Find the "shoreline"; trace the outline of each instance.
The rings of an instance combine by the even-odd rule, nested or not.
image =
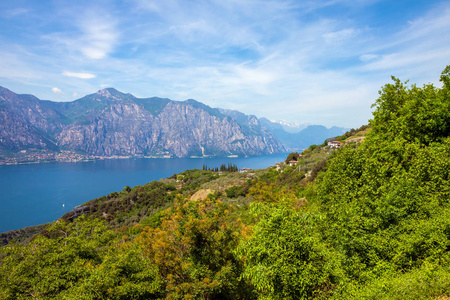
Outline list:
[[[189,156],[183,157],[178,157],[166,155],[156,156],[123,156],[95,157],[89,156],[91,157],[81,158],[82,157],[77,158],[55,159],[40,159],[24,161],[8,161],[16,158],[0,160],[0,166],[25,165],[38,164],[61,163],[69,163],[88,162],[105,160],[122,159],[143,159],[141,158],[150,159],[161,159],[184,158],[198,159],[219,158],[240,158],[257,157],[267,155],[272,155],[286,152],[280,152],[278,153],[274,153],[251,156],[227,155],[222,156],[220,155]]]

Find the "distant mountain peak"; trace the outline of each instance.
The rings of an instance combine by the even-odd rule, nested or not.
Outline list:
[[[293,133],[297,133],[306,128],[309,126],[313,125],[312,124],[307,122],[303,122],[293,121],[291,122],[283,120],[270,120],[270,122],[281,125],[286,132]]]
[[[132,94],[128,93],[126,94],[119,91],[114,88],[110,87],[109,88],[105,88],[100,90],[95,94],[97,95],[108,99],[117,100],[122,100],[127,99],[131,97],[134,98],[134,97]]]
[[[3,94],[12,94],[13,92],[8,89],[1,86],[0,87],[0,93]]]
[[[281,125],[284,125],[290,127],[301,128],[299,127],[305,128],[311,125],[313,125],[312,124],[308,122],[304,122],[292,121],[291,122],[283,120],[269,120],[273,123],[277,123]]]
[[[190,105],[195,104],[193,105],[197,104],[202,103],[194,99],[191,98],[184,101],[184,102],[188,104],[192,104]]]

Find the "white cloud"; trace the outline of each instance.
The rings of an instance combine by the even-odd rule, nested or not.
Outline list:
[[[56,87],[53,87],[52,90],[53,93],[57,94],[61,94],[64,92],[60,91],[62,90]]]
[[[356,34],[355,30],[351,28],[347,29],[345,29],[333,32],[329,32],[322,35],[326,43],[332,44],[341,43],[350,38]]]
[[[366,62],[371,61],[379,57],[378,55],[372,54],[363,54],[365,55],[361,55],[359,58],[361,61]]]
[[[372,62],[364,67],[365,70],[369,70],[373,71],[378,70],[400,70],[414,68],[415,66],[433,63],[437,61],[441,64],[447,60],[450,56],[450,49],[439,49],[441,50],[421,52],[411,51],[404,50],[397,52],[391,54],[383,55],[379,61]],[[444,68],[444,65],[441,65],[442,69]]]
[[[119,70],[129,74],[129,81],[147,80],[150,84],[136,93],[146,96],[158,95],[175,99],[194,98],[210,105],[240,110],[262,116],[303,121],[308,118],[316,123],[331,125],[360,126],[370,118],[370,107],[377,97],[377,92],[383,84],[389,82],[391,74],[402,78],[403,74],[410,74],[405,79],[421,74],[425,78],[434,72],[437,76],[440,71],[437,65],[450,58],[447,39],[450,16],[442,10],[426,14],[409,24],[397,24],[398,31],[371,27],[361,15],[342,16],[317,14],[317,18],[303,20],[305,6],[311,11],[338,3],[359,6],[370,5],[377,0],[362,0],[355,4],[349,0],[322,2],[315,7],[316,1],[297,2],[293,1],[235,1],[195,2],[187,8],[180,1],[169,1],[148,8],[168,30],[154,29],[150,23],[144,36],[150,36],[164,48],[167,44],[172,48],[152,49],[146,54],[153,59],[145,65],[137,62]],[[339,111],[341,115],[333,116],[332,111]],[[323,118],[328,114],[334,118]]]
[[[184,35],[184,36],[193,34],[197,32],[202,33],[213,33],[214,31],[211,25],[206,22],[207,21],[200,19],[202,20],[197,20],[186,24],[178,25],[174,25],[169,27],[169,30],[174,32],[177,34]]]
[[[36,80],[41,76],[40,71],[27,62],[27,58],[28,54],[20,47],[13,47],[9,49],[0,48],[0,78],[5,78],[23,80],[23,79],[30,80]]]
[[[449,62],[450,54],[450,32],[448,29],[450,25],[450,4],[440,4],[429,11],[425,11],[421,16],[404,24],[404,28],[385,37],[376,40],[368,45],[367,53],[372,53],[376,52],[379,55],[375,59],[363,61],[365,63],[356,71],[363,72],[369,80],[370,77],[376,79],[385,78],[385,83],[390,82],[390,75],[400,78],[403,81],[408,80],[419,85],[430,83],[440,86],[439,77],[440,73]]]
[[[15,8],[17,9],[12,9],[4,12],[4,16],[5,15],[8,17],[15,17],[29,13],[29,10],[24,8]]]
[[[106,10],[94,7],[89,7],[84,10],[77,16],[67,16],[70,21],[65,24],[66,31],[54,31],[42,35],[42,39],[51,42],[52,46],[48,50],[53,52],[58,55],[67,57],[71,59],[80,59],[79,55],[81,54],[83,59],[87,58],[96,60],[106,58],[112,52],[118,43],[119,31],[116,27],[117,21],[110,16]]]
[[[91,79],[96,77],[96,75],[88,73],[79,73],[73,72],[65,71],[61,74],[68,77],[73,77],[83,79]]]
[[[115,44],[118,37],[117,31],[115,27],[115,23],[109,20],[103,18],[99,18],[99,16],[90,16],[82,21],[79,25],[83,33],[83,35],[78,42],[80,45],[80,50],[82,54],[89,58],[94,59],[101,59],[107,56],[113,49]]]
[[[411,20],[406,29],[398,33],[396,37],[398,43],[406,43],[410,41],[425,40],[432,39],[434,43],[436,43],[442,46],[448,46],[444,42],[448,41],[450,35],[448,29],[450,26],[450,5],[446,2],[445,4],[439,5],[434,9],[424,14],[423,16],[415,20]]]

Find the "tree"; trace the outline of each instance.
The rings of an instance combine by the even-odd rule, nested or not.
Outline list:
[[[448,91],[450,87],[445,83],[450,81],[447,67],[447,72],[442,73],[441,79],[444,83],[443,89],[437,89],[431,84],[424,85],[422,89],[413,84],[409,89],[399,79],[392,77],[394,84],[386,84],[380,92],[380,96],[376,101],[374,105],[376,108],[373,113],[374,117],[370,122],[372,129],[368,134],[368,138],[377,138],[379,142],[389,140],[403,140],[410,143],[418,143],[427,145],[433,142],[440,141],[450,133],[450,100]]]
[[[146,227],[137,241],[144,249],[145,255],[151,263],[157,265],[161,278],[165,278],[166,294],[166,299],[245,299],[251,292],[244,281],[239,278],[242,271],[241,261],[236,258],[234,251],[238,242],[238,237],[241,226],[239,222],[232,226],[225,221],[232,208],[215,200],[206,199],[201,201],[192,201],[185,203],[178,203],[172,211],[171,215],[157,228]]]
[[[43,234],[36,237],[26,246],[16,244],[2,248],[2,252],[6,254],[0,265],[0,299],[56,298],[55,297],[78,299],[150,299],[161,298],[161,283],[155,266],[144,260],[137,245],[127,245],[124,238],[120,239],[118,233],[107,229],[105,222],[98,220],[90,220],[82,216],[72,223],[56,222],[50,226]]]
[[[301,157],[299,153],[295,152],[291,153],[290,153],[286,159],[285,162],[287,163],[292,160],[298,161],[300,157]]]
[[[321,243],[313,229],[314,216],[304,213],[300,213],[288,207],[260,203],[252,205],[254,213],[261,220],[255,225],[251,238],[241,243],[238,251],[245,263],[244,277],[250,280],[257,290],[262,299],[307,299],[329,295],[334,287],[338,282],[339,275],[338,261],[325,244]]]

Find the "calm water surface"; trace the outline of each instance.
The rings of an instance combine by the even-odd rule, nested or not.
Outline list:
[[[212,158],[192,159],[188,158],[158,159],[135,159],[105,160],[89,162],[36,164],[24,165],[0,166],[0,232],[2,232],[54,221],[74,207],[90,200],[113,192],[122,190],[127,185],[131,187],[170,176],[188,169],[201,169],[204,163],[211,168],[230,163],[235,164],[240,168],[247,167],[255,169],[268,167],[285,159],[287,154],[283,153],[274,155],[245,158]]]

